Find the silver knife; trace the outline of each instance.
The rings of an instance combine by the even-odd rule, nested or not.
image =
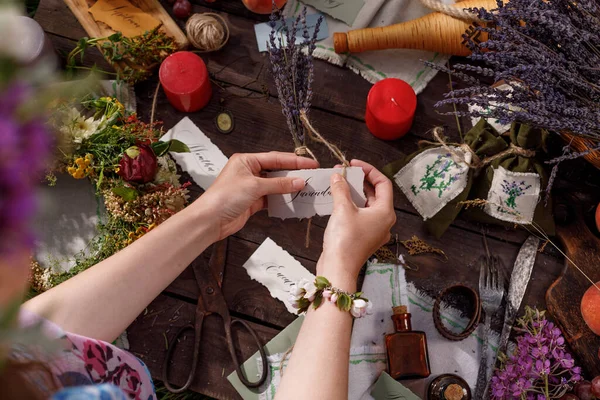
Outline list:
[[[522,246],[516,258],[511,276],[507,298],[507,304],[505,312],[504,322],[498,348],[498,352],[506,353],[506,349],[509,337],[519,309],[528,285],[539,247],[540,239],[532,235],[527,238]],[[485,399],[489,398],[489,380],[485,392]],[[497,353],[494,362],[490,365],[494,366],[496,362]]]

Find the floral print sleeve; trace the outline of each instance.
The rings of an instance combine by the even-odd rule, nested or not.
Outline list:
[[[64,388],[50,398],[56,400],[79,399],[104,399],[111,400],[116,399],[155,400],[156,396],[150,374],[144,363],[136,357],[124,350],[105,342],[62,331],[59,327],[48,321],[44,321],[44,333],[65,342],[64,350],[51,358],[50,367]],[[21,311],[21,324],[25,325],[39,321],[40,317],[25,311]]]

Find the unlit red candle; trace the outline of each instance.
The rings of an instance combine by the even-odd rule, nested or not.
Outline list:
[[[391,78],[387,78],[376,83],[371,89],[368,95],[367,101],[365,118],[368,129],[373,135],[381,139],[388,140],[392,140],[397,139],[403,136],[410,130],[413,120],[417,103],[416,94],[409,84],[399,79]]]
[[[191,52],[182,51],[174,53],[166,58],[161,65],[159,73],[159,78],[164,91],[171,105],[180,111],[187,112],[192,112],[200,110],[207,105],[212,95],[212,91],[207,68],[203,60],[197,55]]]

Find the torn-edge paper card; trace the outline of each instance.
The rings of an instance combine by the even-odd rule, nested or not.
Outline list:
[[[349,26],[353,25],[359,13],[365,4],[365,1],[361,0],[302,0],[303,3],[329,15],[334,18],[340,20]]]
[[[268,211],[270,217],[289,218],[308,218],[316,215],[330,215],[333,211],[333,199],[330,187],[331,176],[335,173],[342,174],[343,168],[333,168],[331,169],[315,169],[269,172],[266,177],[299,177],[305,179],[306,185],[301,191],[288,194],[268,196]],[[363,191],[364,179],[364,171],[359,167],[347,167],[346,172],[346,179],[349,185],[352,199],[358,207],[365,207],[366,199]]]
[[[272,28],[267,21],[267,23],[261,23],[254,26],[255,33],[258,46],[259,52],[263,52],[267,51],[267,46]],[[306,23],[309,37],[313,36],[318,19],[322,15],[317,13],[306,16]],[[317,41],[323,40],[329,36],[328,28],[326,20],[324,19],[321,24],[317,36]],[[303,36],[304,30],[299,28],[296,33],[296,43],[301,43],[305,40]],[[275,45],[279,47],[279,38],[281,37],[283,46],[287,46],[287,40],[285,36],[277,34],[277,37]],[[284,20],[290,31],[295,18],[295,17],[291,17]],[[283,24],[279,21],[276,21],[275,29],[278,33],[282,31]]]
[[[315,276],[311,273],[299,262],[291,255],[269,238],[267,238],[243,265],[250,277],[264,285],[269,291],[272,297],[276,298],[283,302],[290,313],[296,314],[297,310],[292,307],[289,301],[291,286],[303,278],[313,282]]]
[[[170,152],[171,155],[184,171],[188,172],[196,184],[206,190],[212,184],[226,164],[228,159],[221,151],[188,117],[185,117],[166,133],[160,140],[165,141],[173,139],[179,140],[186,144],[190,149],[190,153],[178,153]]]

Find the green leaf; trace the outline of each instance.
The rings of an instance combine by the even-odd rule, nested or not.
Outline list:
[[[338,298],[336,303],[339,309],[346,312],[350,310],[352,305],[352,301],[350,297],[346,294],[345,293],[341,293]]]
[[[123,186],[119,187],[112,188],[112,192],[116,195],[120,196],[121,197],[125,200],[127,201],[131,201],[138,197],[139,194],[135,189]]]
[[[323,300],[322,292],[318,292],[315,296],[315,298],[313,302],[313,308],[316,309],[320,306]]]
[[[122,34],[121,32],[117,32],[113,34],[109,36],[108,35],[108,40],[112,42],[120,42],[122,39]]]
[[[102,162],[100,171],[97,183],[96,184],[96,190],[99,190],[103,181],[104,177],[104,162]]]
[[[78,42],[78,47],[82,50],[83,50],[87,49],[89,45],[88,42],[89,39],[86,37],[82,37]]]
[[[170,143],[168,151],[170,152],[183,153],[190,152],[190,150],[188,146],[184,143],[176,139],[173,139],[169,141]]]
[[[154,153],[157,157],[159,157],[165,154],[169,151],[170,143],[166,142],[159,141],[157,142],[152,143],[151,147]]]
[[[357,298],[361,298],[361,297],[363,293],[364,292],[357,292],[354,294],[354,298],[359,299]]]
[[[322,290],[331,285],[330,284],[330,283],[325,277],[321,276],[317,276],[315,280],[315,287],[316,285],[317,289]]]

